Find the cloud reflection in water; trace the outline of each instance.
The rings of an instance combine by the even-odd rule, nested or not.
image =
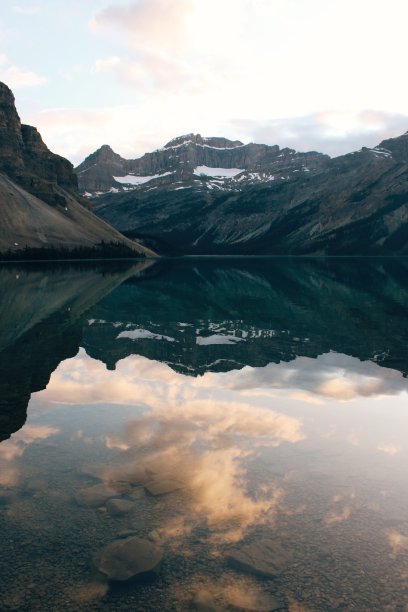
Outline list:
[[[122,404],[142,408],[142,413],[127,422],[120,434],[105,434],[104,441],[106,448],[119,450],[122,456],[121,463],[99,467],[99,477],[106,482],[126,481],[155,489],[180,489],[183,493],[183,516],[172,516],[158,530],[158,537],[163,541],[188,533],[199,524],[207,524],[213,541],[222,543],[240,540],[251,526],[273,522],[276,511],[283,508],[284,479],[279,482],[268,479],[255,483],[248,477],[248,470],[262,448],[273,448],[286,443],[294,444],[306,440],[308,433],[301,418],[288,414],[287,408],[294,402],[328,404],[347,401],[360,397],[378,397],[398,394],[407,388],[407,382],[398,372],[342,355],[330,353],[315,359],[300,357],[289,363],[271,364],[262,368],[249,367],[224,373],[208,373],[196,378],[175,372],[166,364],[133,355],[119,362],[115,371],[107,371],[101,363],[90,358],[82,349],[76,359],[64,361],[52,376],[49,386],[41,395],[42,401],[64,403],[99,403]],[[336,508],[325,516],[324,523],[330,525],[347,520],[352,512],[347,502],[344,507]],[[383,443],[377,449],[391,454],[390,447]]]

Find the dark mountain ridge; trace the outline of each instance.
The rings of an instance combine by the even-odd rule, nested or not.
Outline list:
[[[364,147],[359,151],[333,158],[315,152],[301,153],[275,146],[242,143],[190,134],[171,141],[162,149],[145,155],[138,160],[123,160],[105,146],[85,160],[77,169],[80,185],[108,190],[90,198],[96,213],[129,236],[149,241],[163,251],[194,254],[337,255],[408,255],[408,132],[401,136],[383,141],[372,149]],[[110,164],[109,159],[115,159],[115,169]]]

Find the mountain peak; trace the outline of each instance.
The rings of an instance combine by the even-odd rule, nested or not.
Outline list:
[[[393,158],[397,161],[404,162],[408,162],[408,132],[406,132],[400,136],[384,140],[379,144],[379,148],[387,150],[391,153]]]
[[[188,134],[182,135],[175,138],[165,144],[164,149],[173,148],[189,144],[218,148],[234,148],[244,146],[242,142],[238,141],[232,141],[223,137],[203,137],[199,134],[190,133]]]
[[[108,164],[112,163],[121,165],[124,160],[120,155],[114,152],[110,145],[104,144],[99,148],[95,151],[86,157],[84,161],[76,168],[76,172],[80,172],[88,168],[97,163]]]
[[[99,158],[114,158],[119,155],[118,154],[114,152],[110,145],[106,144],[104,144],[91,155],[96,156]]]

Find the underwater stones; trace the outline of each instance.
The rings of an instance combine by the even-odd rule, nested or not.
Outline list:
[[[134,508],[135,504],[131,501],[117,498],[107,500],[106,507],[110,515],[120,515],[125,514],[129,512]]]
[[[240,548],[231,549],[227,555],[228,562],[234,567],[253,574],[269,577],[273,577],[281,573],[291,561],[291,555],[276,542],[270,539],[263,539],[256,542],[248,544]]]
[[[137,537],[128,537],[130,538],[116,540],[112,542],[95,555],[94,562],[97,569],[109,579],[116,581],[125,581],[145,573],[153,572],[157,571],[162,558],[162,553],[160,549],[152,543],[147,540],[141,539]]]
[[[145,488],[151,495],[155,496],[159,496],[167,494],[183,488],[183,484],[181,482],[171,478],[158,478],[150,481],[145,484]]]
[[[86,507],[97,507],[103,505],[110,499],[118,495],[118,490],[106,484],[99,484],[79,490],[73,495],[78,505]]]

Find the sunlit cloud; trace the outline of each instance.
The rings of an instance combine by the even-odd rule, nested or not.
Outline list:
[[[408,126],[405,99],[405,83],[402,79],[407,8],[404,0],[393,0],[393,11],[378,1],[322,0],[206,0],[129,0],[125,2],[108,0],[103,2],[65,4],[62,14],[68,19],[54,19],[42,1],[11,3],[11,31],[1,29],[2,51],[9,52],[7,42],[28,36],[30,17],[41,12],[41,21],[37,19],[38,36],[43,41],[52,36],[51,48],[60,29],[61,66],[55,75],[46,57],[37,62],[33,72],[20,56],[2,69],[0,77],[12,87],[34,88],[33,94],[23,91],[24,122],[38,126],[50,148],[78,163],[87,155],[107,142],[124,157],[134,158],[159,147],[179,134],[194,132],[207,136],[222,135],[232,139],[291,147],[300,151],[317,150],[336,155],[378,144],[382,139],[404,133]],[[92,118],[88,124],[81,119],[80,114],[103,116],[108,104],[109,116],[98,128]],[[41,114],[49,105],[61,124],[52,126],[47,113]],[[80,32],[86,31],[75,51],[68,43]],[[46,78],[50,87],[41,88],[44,98],[34,97],[35,87],[45,83]],[[77,114],[81,98],[85,108]],[[82,64],[81,72],[69,67]],[[66,115],[62,106],[66,106],[73,114]],[[370,17],[370,28],[365,28],[368,13]]]
[[[267,482],[254,495],[248,492],[246,464],[263,446],[272,448],[285,443],[295,444],[304,439],[301,420],[273,409],[259,406],[248,398],[243,401],[238,393],[223,394],[222,385],[218,385],[218,393],[202,380],[175,372],[168,365],[137,356],[132,356],[118,362],[115,372],[108,372],[101,363],[90,358],[82,351],[75,359],[65,361],[52,376],[47,389],[41,393],[42,402],[109,403],[127,404],[144,407],[141,414],[127,423],[122,433],[106,435],[105,440],[106,448],[123,451],[123,461],[116,465],[101,466],[93,472],[108,483],[118,481],[149,486],[149,482],[181,489],[186,498],[186,514],[181,524],[164,524],[157,530],[162,540],[190,530],[199,520],[211,527],[213,543],[232,542],[241,539],[252,525],[272,520],[284,494],[280,486],[273,482]]]
[[[171,586],[171,591],[175,600],[181,603],[184,609],[217,609],[221,610],[232,609],[263,610],[271,610],[272,603],[269,594],[262,587],[256,579],[249,576],[228,575],[210,579],[204,575],[195,575],[194,577]]]
[[[382,452],[390,456],[394,456],[400,452],[402,448],[398,445],[381,442],[381,443],[378,444],[377,449]]]
[[[392,556],[396,557],[401,554],[405,554],[408,548],[408,537],[404,535],[396,530],[389,529],[385,532],[392,552]]]
[[[300,389],[311,397],[315,396],[342,401],[348,401],[361,397],[380,397],[384,395],[396,395],[408,390],[408,382],[399,371],[381,367],[373,362],[367,361],[363,362],[356,358],[332,352],[320,356],[316,359],[305,357],[298,357],[291,362],[276,364],[271,363],[263,368],[256,368],[246,367],[229,377],[228,384],[231,388],[251,393],[254,388],[265,389],[265,394],[270,391],[275,392],[279,389]],[[213,374],[209,375],[216,378],[219,374]],[[208,378],[208,382],[213,379]]]
[[[351,514],[351,509],[349,506],[345,506],[342,510],[333,512],[328,514],[325,518],[324,521],[326,525],[331,525],[343,522],[349,519],[349,518]]]
[[[245,141],[249,140],[269,144],[278,144],[291,147],[299,151],[319,150],[331,156],[335,156],[359,150],[364,146],[369,147],[377,146],[382,140],[405,133],[408,128],[408,114],[366,109],[357,111],[337,110],[314,113],[303,116],[286,117],[277,119],[271,118],[267,120],[234,119],[229,122],[238,138]]]
[[[11,438],[1,443],[0,448],[0,486],[11,487],[17,484],[20,474],[20,470],[17,461],[24,453],[27,446],[35,442],[42,441],[60,432],[59,428],[47,425],[30,425],[26,424],[22,429],[12,435]]]
[[[5,54],[0,54],[0,80],[6,83],[10,88],[15,89],[34,87],[45,84],[47,81],[46,77],[33,71],[21,68],[11,64]]]

